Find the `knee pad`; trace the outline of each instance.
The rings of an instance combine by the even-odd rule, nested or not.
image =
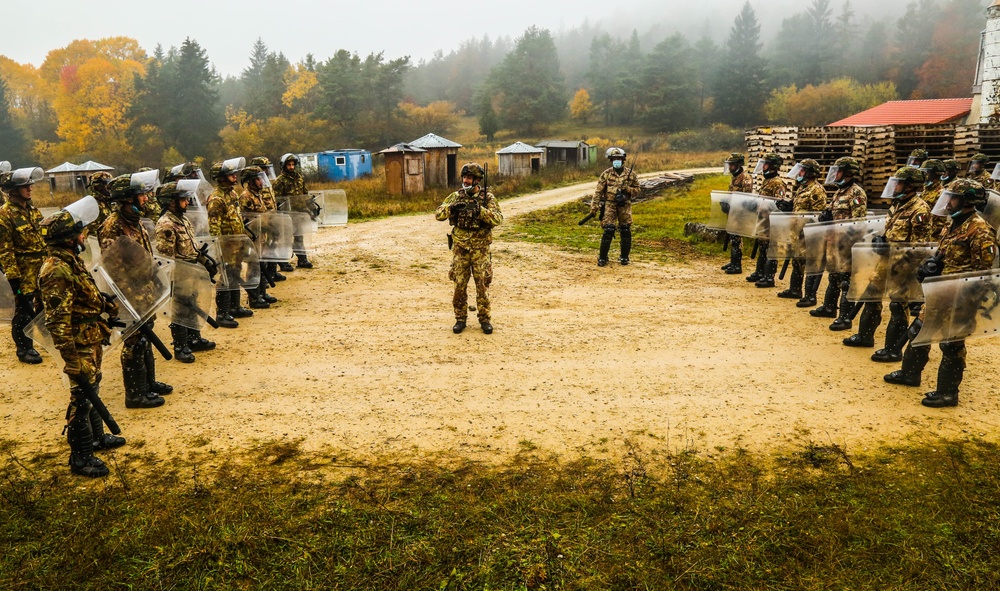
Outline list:
[[[943,342],[939,345],[943,355],[948,357],[960,359],[964,361],[965,345],[964,341],[956,341],[954,342]]]
[[[604,227],[603,236],[613,238],[617,229],[615,225],[608,225]]]
[[[630,235],[631,233],[631,226],[629,225],[621,225],[620,227],[620,231],[621,235]]]
[[[890,312],[894,315],[900,315],[905,313],[905,307],[903,303],[899,302],[890,302],[889,307]]]

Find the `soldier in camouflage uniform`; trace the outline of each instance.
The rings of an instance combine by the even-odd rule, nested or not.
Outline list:
[[[40,168],[25,168],[9,172],[0,173],[0,186],[8,195],[8,201],[0,207],[0,268],[5,274],[15,296],[15,304],[11,327],[12,337],[16,347],[16,355],[20,362],[31,364],[41,363],[41,356],[34,348],[32,339],[23,333],[24,329],[42,309],[37,287],[38,275],[45,252],[45,247],[39,228],[43,216],[32,203],[32,186],[43,174]]]
[[[792,211],[796,213],[821,211],[827,208],[827,195],[825,190],[818,180],[821,173],[821,167],[815,159],[805,159],[800,162],[794,178],[795,184],[792,201]],[[795,258],[792,262],[792,272],[788,289],[778,293],[778,298],[799,299],[797,307],[810,307],[816,304],[816,293],[821,279],[821,275],[812,275],[805,278],[805,261],[801,258]],[[805,292],[803,295],[803,281],[805,285]]]
[[[236,167],[232,160],[214,163],[210,173],[218,185],[208,199],[207,206],[210,234],[216,236],[246,234],[239,202],[239,194],[235,188],[241,167]],[[216,300],[217,308],[217,321],[220,327],[237,328],[239,325],[235,318],[245,318],[253,315],[253,311],[242,307],[240,300],[240,290],[221,290],[217,292]]]
[[[298,157],[293,154],[289,153],[282,156],[280,163],[281,172],[272,185],[274,196],[280,206],[283,197],[308,194],[304,178],[299,171],[300,165]],[[305,254],[297,254],[297,267],[309,269],[314,267]],[[304,248],[304,241],[302,236],[295,236],[293,247],[295,251],[302,252]],[[288,263],[280,263],[281,271],[293,271],[292,266]]]
[[[171,167],[166,173],[164,177],[164,183],[174,182],[184,180],[204,179],[201,171],[195,162],[187,162]],[[162,202],[161,207],[162,210]]]
[[[923,191],[919,196],[932,210],[943,189],[942,179],[946,176],[948,171],[941,160],[929,159],[923,163],[920,170],[924,172],[925,176]],[[950,217],[944,216],[932,215],[930,219],[930,240],[936,242],[945,228],[950,225]]]
[[[10,172],[12,168],[9,161],[0,161],[0,179],[4,178],[4,174]],[[0,206],[6,203],[7,197],[5,191],[0,187]]]
[[[980,215],[975,209],[985,206],[987,199],[985,189],[977,182],[967,179],[959,179],[945,189],[950,198],[947,208],[952,224],[941,238],[938,251],[939,263],[935,266],[926,261],[918,276],[933,276],[937,274],[950,274],[986,270],[992,267],[997,254],[996,231]],[[938,369],[937,389],[926,394],[922,404],[931,408],[957,406],[959,389],[966,365],[966,350],[964,340],[939,344],[943,356]],[[909,345],[903,356],[901,369],[884,376],[885,382],[911,386],[920,386],[921,374],[928,361],[930,347]]]
[[[740,153],[731,153],[724,163],[727,173],[732,176],[728,191],[735,192],[752,193],[753,183],[751,175],[744,169],[745,161],[744,155]],[[730,257],[730,262],[721,268],[728,274],[742,274],[743,242],[742,236],[729,233]]]
[[[764,179],[759,192],[761,196],[770,197],[776,200],[779,211],[791,211],[793,207],[793,201],[787,194],[787,188],[783,180],[779,177],[780,168],[783,162],[782,158],[774,153],[768,153],[761,157],[761,174]],[[768,260],[769,240],[758,240],[758,257],[755,271],[746,277],[746,281],[755,283],[756,288],[770,288],[775,286],[774,277],[777,270],[777,260]]]
[[[982,185],[984,189],[994,189],[994,181],[990,178],[992,169],[989,165],[989,157],[982,153],[977,153],[972,158],[969,164],[967,178],[974,180]]]
[[[96,235],[101,226],[107,218],[111,215],[112,211],[110,193],[108,189],[108,185],[113,178],[110,173],[103,171],[99,171],[89,177],[88,182],[91,194],[98,203],[99,209],[99,215],[91,225],[87,227],[89,235]]]
[[[216,263],[211,261],[196,248],[193,237],[194,232],[191,224],[185,216],[186,208],[193,198],[190,193],[178,190],[176,182],[170,182],[157,188],[157,198],[164,213],[156,223],[154,235],[157,252],[162,256],[204,265],[212,274],[217,270]],[[201,332],[178,324],[171,324],[170,328],[173,341],[174,358],[181,362],[190,363],[195,361],[194,352],[216,349],[216,343],[202,337]]]
[[[890,207],[884,235],[872,241],[887,254],[890,243],[917,243],[930,241],[932,229],[930,207],[918,195],[926,177],[921,170],[906,166],[901,168],[888,180],[886,192],[890,194],[893,202]],[[864,303],[859,322],[859,332],[843,340],[843,345],[855,347],[874,347],[874,333],[882,320],[883,303],[879,300]],[[908,325],[905,301],[890,301],[891,318],[886,333],[886,347],[871,355],[874,361],[891,361],[895,344],[906,330]],[[888,270],[883,262],[874,272],[884,275]],[[897,353],[895,360],[900,360]]]
[[[64,372],[70,379],[70,401],[66,414],[68,440],[71,450],[69,465],[72,473],[90,477],[100,477],[109,474],[106,465],[92,454],[95,450],[110,449],[126,444],[124,438],[104,433],[102,420],[81,389],[80,383],[85,382],[98,392],[102,378],[101,368],[103,347],[112,333],[103,315],[117,317],[117,306],[103,297],[79,255],[85,247],[84,226],[65,211],[61,211],[40,222],[47,252],[39,274],[39,285],[45,308],[45,324],[64,363]]]
[[[152,198],[152,195],[148,195],[146,200],[142,208],[142,217],[150,220],[155,223],[159,218],[162,213],[162,211],[156,199]],[[149,167],[142,167],[136,172],[146,172],[155,170]],[[157,172],[157,176],[159,176],[159,172]]]
[[[835,162],[828,175],[827,184],[833,184],[838,188],[825,212],[825,219],[836,221],[850,219],[863,219],[867,212],[867,194],[860,185],[861,166],[859,162],[852,157],[842,157]],[[850,272],[830,272],[828,278],[828,284],[823,305],[809,312],[812,316],[836,318],[830,326],[830,331],[849,330],[853,324],[849,317],[850,307],[846,297],[850,282]],[[840,299],[840,317],[836,316]]]
[[[251,165],[244,169],[241,174],[241,183],[244,189],[239,198],[241,211],[261,213],[270,211],[265,203],[265,196],[264,191],[265,183],[268,179],[264,170],[257,166]],[[261,262],[260,267],[261,278],[257,288],[247,290],[250,308],[258,308],[265,309],[270,308],[270,304],[278,301],[276,298],[266,293],[268,270],[267,263]]]
[[[475,163],[468,163],[461,168],[463,187],[448,196],[435,212],[435,216],[438,221],[448,220],[453,227],[453,259],[448,278],[455,282],[453,305],[456,321],[452,331],[457,334],[462,332],[466,326],[468,310],[468,299],[467,290],[470,277],[475,280],[478,318],[484,334],[493,333],[489,292],[493,276],[490,248],[492,241],[492,228],[503,222],[503,216],[495,197],[480,184],[485,176],[483,168]]]
[[[912,150],[912,151],[907,160],[906,166],[914,168],[921,168],[923,164],[929,157],[927,150],[920,148]]]
[[[154,252],[148,235],[140,220],[149,196],[158,185],[158,172],[153,175],[127,174],[116,177],[109,183],[111,200],[115,205],[115,211],[104,221],[97,234],[103,252],[120,238],[124,236],[140,245],[151,257]],[[121,356],[126,408],[153,408],[163,405],[165,401],[161,395],[170,394],[173,390],[172,386],[156,380],[155,359],[151,344],[141,331],[136,331],[123,342]],[[154,320],[146,322],[152,328]]]
[[[622,148],[612,147],[607,150],[606,155],[613,165],[599,175],[596,189],[590,205],[590,213],[603,216],[600,222],[603,230],[599,253],[598,266],[607,266],[609,252],[616,228],[620,230],[620,251],[619,264],[629,265],[632,239],[631,228],[632,222],[631,205],[632,199],[638,196],[641,191],[637,177],[633,171],[625,169],[626,153]]]
[[[263,156],[259,156],[251,159],[249,165],[261,168],[265,173],[270,182],[265,184],[260,193],[265,211],[277,211],[277,203],[272,184],[276,179],[273,165],[267,157]],[[268,262],[264,264],[264,269],[273,282],[286,281],[286,277],[278,271],[278,264],[274,262]],[[265,294],[265,299],[270,303],[275,303],[267,299],[271,297]]]

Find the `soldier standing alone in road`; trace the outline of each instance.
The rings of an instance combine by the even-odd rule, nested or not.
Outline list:
[[[490,247],[492,240],[492,228],[503,222],[503,216],[496,199],[482,184],[485,174],[483,168],[475,163],[467,163],[461,169],[462,188],[450,194],[436,210],[435,217],[438,221],[448,220],[453,227],[453,260],[448,277],[455,282],[453,305],[456,321],[452,331],[457,334],[466,328],[468,309],[468,298],[467,289],[470,276],[475,281],[478,319],[484,333],[490,335],[493,331],[489,290],[493,275]]]
[[[590,205],[591,212],[602,216],[600,220],[603,230],[599,251],[598,266],[606,266],[611,244],[614,238],[616,227],[620,232],[620,251],[619,264],[628,266],[632,240],[631,228],[632,222],[631,201],[641,193],[637,177],[633,171],[625,169],[626,151],[617,147],[607,149],[606,156],[613,164],[600,175],[595,193]]]

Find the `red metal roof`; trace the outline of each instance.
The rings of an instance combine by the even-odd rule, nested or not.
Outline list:
[[[971,113],[973,98],[954,98],[952,99],[908,100],[891,101],[829,124],[829,126],[866,126],[920,124],[936,124],[948,122]]]

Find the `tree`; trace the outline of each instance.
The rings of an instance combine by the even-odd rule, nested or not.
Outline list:
[[[196,41],[186,37],[177,53],[175,71],[171,85],[171,97],[166,119],[161,126],[167,145],[174,146],[190,161],[197,155],[204,156],[211,153],[224,122],[218,102],[218,76],[210,66],[206,52]]]
[[[931,39],[931,54],[917,72],[918,83],[913,93],[913,98],[945,98],[967,96],[971,82],[975,75],[977,53],[979,48],[979,32],[982,27],[982,11],[979,3],[966,0],[951,0],[943,9]]]
[[[695,124],[699,125],[703,123],[705,117],[711,109],[711,92],[712,86],[718,75],[720,49],[711,38],[706,35],[701,37],[695,44],[692,54],[692,60],[691,64],[696,74],[696,93],[698,105],[698,118]]]
[[[449,135],[457,126],[462,113],[456,110],[455,104],[448,101],[435,101],[426,106],[422,106],[409,102],[404,102],[399,105],[401,112],[401,117],[399,124],[403,130],[404,137],[413,138],[431,132],[441,135]]]
[[[618,88],[616,84],[618,73],[621,67],[621,58],[624,53],[624,47],[613,39],[609,33],[603,33],[592,40],[590,48],[590,67],[585,77],[591,86],[593,99],[600,107],[606,125],[612,123],[613,103],[617,95]]]
[[[478,123],[479,134],[486,136],[486,141],[490,142],[494,141],[495,134],[500,128],[500,122],[492,103],[492,100],[488,92],[483,92],[480,99],[480,104],[478,108],[479,116]]]
[[[645,60],[638,86],[641,90],[639,94],[640,117],[647,126],[657,131],[675,131],[689,126],[698,119],[697,75],[692,65],[691,47],[683,36],[678,33],[658,44]]]
[[[826,125],[850,115],[898,98],[894,84],[887,82],[871,85],[862,85],[848,78],[840,78],[827,83],[798,89],[793,85],[773,90],[770,98],[765,107],[767,118],[770,122],[785,125],[797,125],[820,126]]]
[[[496,106],[502,127],[524,133],[532,133],[539,128],[562,118],[566,111],[567,98],[555,45],[549,31],[532,26],[517,41],[516,46],[490,74],[487,85],[496,99]]]
[[[586,89],[580,88],[575,94],[569,105],[570,113],[572,118],[586,124],[593,111],[593,104]]]
[[[27,147],[23,132],[15,124],[10,112],[7,94],[7,85],[4,78],[0,75],[0,158],[16,163],[23,163],[28,160]]]
[[[896,22],[896,50],[892,58],[896,66],[891,76],[903,98],[910,98],[919,83],[918,70],[931,56],[933,51],[931,41],[941,10],[934,0],[921,0],[909,3],[906,11]]]
[[[750,3],[746,2],[736,18],[727,40],[719,77],[716,84],[715,116],[718,120],[731,125],[744,127],[759,122],[762,116],[762,108],[767,96],[767,89],[764,82],[767,77],[767,63],[761,56],[760,27]]]

